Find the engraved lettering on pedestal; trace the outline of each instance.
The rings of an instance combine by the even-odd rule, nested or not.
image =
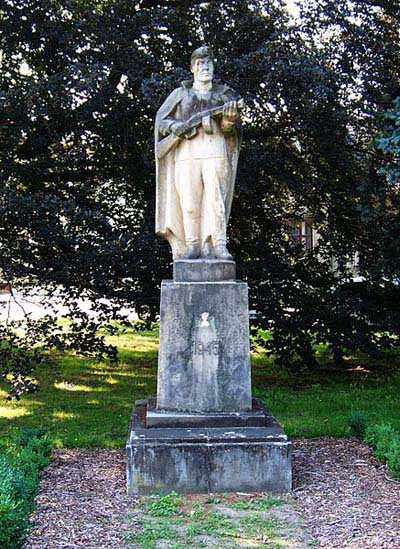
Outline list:
[[[209,409],[219,409],[218,381],[217,377],[219,358],[219,343],[214,318],[212,318],[208,312],[204,312],[196,323],[191,347],[192,353],[193,381],[193,395],[194,409],[204,410]]]
[[[219,354],[219,341],[217,340],[212,341],[205,345],[200,341],[194,340],[192,343],[192,354],[195,355],[205,355],[205,354],[218,356]]]

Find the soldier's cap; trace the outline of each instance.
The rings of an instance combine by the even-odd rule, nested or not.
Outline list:
[[[210,57],[214,62],[214,57],[212,48],[208,46],[202,46],[193,51],[193,52],[191,56],[191,61],[190,63],[191,67],[192,67],[196,59],[204,58],[206,57]]]

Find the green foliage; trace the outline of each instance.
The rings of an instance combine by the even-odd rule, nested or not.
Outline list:
[[[364,441],[374,448],[374,454],[379,460],[387,463],[388,469],[391,475],[397,478],[400,478],[400,435],[390,424],[382,423],[367,428]]]
[[[31,508],[27,503],[29,501],[30,493],[29,479],[25,478],[21,471],[11,468],[5,456],[0,456],[0,543],[2,547],[13,548],[13,540],[17,541],[16,546],[20,546],[27,531],[29,515]],[[24,494],[26,490],[28,494],[27,500],[24,500]]]
[[[366,432],[367,422],[366,416],[361,412],[355,411],[350,414],[349,420],[349,432],[350,436],[355,437],[361,440],[363,440]]]
[[[143,549],[155,549],[157,546],[157,541],[160,539],[168,540],[172,540],[176,539],[176,534],[171,527],[169,520],[164,519],[156,522],[154,521],[147,521],[143,526],[143,532],[137,536],[135,536],[135,542],[139,543],[139,547]]]
[[[365,442],[370,445],[374,448],[374,454],[380,461],[385,461],[391,444],[393,440],[398,436],[394,428],[390,424],[382,423],[380,424],[374,425],[367,428],[365,436]]]
[[[204,503],[209,505],[213,504],[217,504],[221,502],[220,498],[216,497],[208,497],[205,501]]]
[[[393,227],[399,226],[400,222],[400,108],[400,90],[396,99],[382,118],[384,126],[379,138],[377,140],[377,146],[383,157],[381,162],[380,175],[384,177],[385,185],[389,190],[385,198],[380,188],[376,193],[378,207],[374,208],[377,213],[376,220],[371,221],[377,225],[378,231],[376,236],[382,243],[382,249],[380,262],[377,266],[380,270],[383,264],[388,277],[395,277],[399,280],[400,238],[391,238],[390,233]],[[384,215],[381,213],[384,209]]]
[[[49,463],[51,448],[47,435],[41,431],[30,430],[29,432],[22,432],[9,447],[0,453],[0,545],[6,549],[15,549],[22,546],[29,527],[29,516],[33,509],[35,496],[37,491],[40,471]]]
[[[45,441],[47,437],[46,436],[46,430],[42,427],[38,427],[36,428],[26,428],[18,432],[15,436],[15,444],[19,446],[24,448],[30,445],[34,440],[39,441]],[[51,451],[51,446],[50,448],[50,453],[47,455],[50,455]]]
[[[269,510],[273,507],[283,505],[287,503],[286,501],[278,498],[270,497],[263,497],[250,500],[247,499],[243,500],[239,500],[233,503],[232,507],[243,510],[250,510],[265,511]]]
[[[2,323],[0,327],[0,377],[10,385],[9,398],[15,397],[18,399],[23,393],[37,391],[37,385],[31,377],[35,369],[45,361],[45,357],[42,350],[38,345],[43,336],[43,328],[45,321],[36,323],[31,321],[29,317],[24,321],[17,321]]]
[[[0,7],[2,65],[0,75],[0,267],[2,279],[24,294],[37,288],[68,308],[68,325],[61,328],[51,316],[42,321],[27,320],[23,330],[37,346],[14,340],[8,359],[0,362],[3,379],[17,383],[13,395],[36,387],[29,381],[40,349],[74,350],[89,356],[115,356],[115,349],[106,345],[97,328],[118,317],[121,306],[133,307],[148,326],[158,315],[160,281],[170,275],[170,253],[166,243],[154,240],[154,194],[153,123],[155,112],[166,95],[190,74],[188,65],[192,49],[203,42],[214,44],[219,78],[232,84],[248,105],[230,232],[230,247],[238,264],[239,274],[250,283],[251,308],[257,310],[257,329],[273,328],[273,337],[261,343],[288,367],[316,367],[314,340],[328,342],[331,355],[340,364],[345,349],[374,353],[394,345],[395,339],[377,334],[399,332],[399,315],[398,260],[393,259],[398,244],[393,217],[387,207],[389,190],[379,170],[383,158],[370,146],[382,125],[381,118],[370,114],[387,108],[396,91],[399,69],[397,23],[392,8],[342,0],[312,0],[302,3],[301,24],[293,25],[279,0],[225,0],[221,2],[140,2],[140,10],[131,0],[107,0],[95,4],[88,0],[45,0],[41,2],[5,0]],[[309,214],[321,236],[313,253],[290,237],[289,220],[298,221]],[[364,283],[353,283],[347,261],[358,251]],[[8,331],[0,333],[0,343],[10,341],[18,332],[18,326],[8,326]],[[96,319],[80,308],[80,297],[91,300]],[[333,259],[337,265],[336,273],[331,272]]]
[[[387,176],[389,181],[393,186],[395,191],[397,189],[400,182],[400,97],[397,97],[394,102],[393,109],[388,110],[385,117],[387,124],[383,135],[377,139],[377,145],[386,155],[386,162],[380,171]]]
[[[394,438],[389,446],[386,457],[388,468],[391,475],[399,479],[400,479],[400,437],[398,436]]]
[[[168,516],[178,514],[181,503],[181,498],[176,492],[172,492],[163,496],[151,496],[150,501],[147,508],[149,513],[154,516]]]
[[[175,510],[167,515],[152,514],[147,512],[152,501],[147,500],[142,518],[141,532],[137,534],[138,525],[136,520],[133,535],[127,535],[127,547],[140,547],[148,549],[166,545],[179,549],[190,547],[207,547],[260,546],[274,548],[292,545],[299,531],[299,526],[294,519],[292,510],[288,509],[290,500],[272,498],[266,495],[253,498],[243,497],[233,505],[231,495],[222,495],[218,498],[201,496],[195,497],[182,495],[179,502],[180,506],[179,514]],[[279,521],[274,515],[272,508],[281,505]],[[168,499],[169,495],[163,497]]]

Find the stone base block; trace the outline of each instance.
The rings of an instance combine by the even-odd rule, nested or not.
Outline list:
[[[199,414],[199,423],[206,421],[208,425],[204,427],[194,426],[196,414],[186,414],[191,427],[183,427],[183,417],[179,418],[178,427],[149,426],[157,424],[152,411],[144,413],[144,404],[142,400],[134,411],[126,450],[127,454],[127,488],[130,495],[139,494],[166,493],[173,490],[179,493],[203,493],[241,491],[285,493],[291,491],[291,445],[279,424],[266,410],[262,414],[256,409],[253,416],[262,425],[256,426],[244,426],[251,415],[250,411],[244,419],[239,413],[229,419],[229,414],[212,414],[205,420],[203,414]],[[167,425],[176,422],[175,414],[166,414],[163,422]],[[228,426],[229,423],[239,424],[243,426]],[[209,425],[210,420],[214,426]]]
[[[173,278],[175,282],[200,282],[233,281],[236,277],[236,265],[234,261],[228,260],[206,259],[199,259],[195,260],[175,260],[173,267]]]
[[[163,281],[161,286],[160,333],[158,364],[158,383],[157,406],[160,410],[169,410],[198,412],[247,411],[251,408],[251,387],[249,333],[248,291],[247,283],[231,281],[209,282],[183,282]]]

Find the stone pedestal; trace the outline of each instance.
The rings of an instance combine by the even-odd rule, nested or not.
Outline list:
[[[260,491],[288,492],[291,488],[290,443],[280,426],[263,406],[251,398],[248,297],[247,284],[235,280],[235,263],[231,261],[207,260],[181,260],[174,263],[174,280],[162,282],[160,314],[160,332],[157,398],[137,402],[134,409],[127,447],[127,471],[128,493],[135,494],[175,491],[181,492]]]
[[[190,414],[179,412],[160,412],[153,408],[154,404],[150,401],[138,401],[135,407],[127,447],[127,478],[128,494],[168,493],[173,490],[180,493],[204,493],[238,491],[285,493],[291,491],[291,474],[290,443],[279,424],[258,402],[254,400],[252,411],[241,413]]]
[[[160,333],[158,375],[157,408],[168,410],[205,412],[220,411],[245,411],[251,409],[251,394],[248,303],[247,283],[232,281],[208,282],[182,282],[164,281],[161,288]]]

